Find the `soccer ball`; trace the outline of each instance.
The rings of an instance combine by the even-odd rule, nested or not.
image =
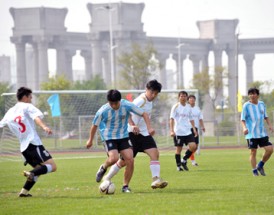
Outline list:
[[[115,186],[114,183],[109,180],[105,180],[100,184],[99,189],[101,194],[114,194],[115,190]]]

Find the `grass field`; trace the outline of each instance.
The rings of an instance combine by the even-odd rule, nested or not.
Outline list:
[[[252,177],[249,159],[249,150],[242,148],[238,149],[203,149],[200,155],[195,157],[200,166],[196,167],[189,166],[190,172],[176,172],[174,149],[161,151],[161,176],[170,183],[165,189],[152,190],[150,186],[151,180],[148,157],[140,153],[135,160],[135,171],[130,186],[133,191],[132,193],[121,193],[123,171],[112,179],[116,186],[116,193],[112,195],[100,195],[98,188],[99,184],[95,182],[95,175],[98,168],[105,158],[105,154],[92,152],[84,153],[52,153],[58,166],[58,172],[41,177],[31,191],[33,198],[18,198],[17,195],[25,180],[21,173],[25,168],[21,161],[0,161],[0,174],[0,214],[37,214],[41,215],[56,214],[84,214],[171,214],[241,214],[274,214],[274,158],[272,157],[265,167],[267,176]],[[261,156],[263,152],[260,148],[257,157]]]

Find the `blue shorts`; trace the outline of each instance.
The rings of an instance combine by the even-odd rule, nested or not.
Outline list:
[[[266,137],[258,138],[247,139],[247,144],[249,149],[257,149],[259,145],[259,147],[271,146],[272,144],[273,143],[269,142],[269,138],[267,135]]]

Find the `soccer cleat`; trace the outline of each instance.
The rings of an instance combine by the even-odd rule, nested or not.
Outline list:
[[[125,193],[131,193],[131,189],[127,186],[123,186],[122,188],[122,192]]]
[[[185,171],[189,171],[188,167],[187,166],[187,162],[182,162],[181,164],[183,168]]]
[[[100,182],[101,181],[103,177],[106,172],[106,169],[103,168],[103,166],[102,164],[96,174],[96,182]]]
[[[265,171],[264,173],[264,168],[262,167],[257,166],[257,169],[262,176],[266,176]]]
[[[183,171],[184,170],[180,167],[177,167],[178,172],[179,171]]]
[[[32,197],[32,195],[30,194],[25,194],[21,193],[17,196],[20,197]]]
[[[257,169],[256,169],[251,172],[253,172],[253,176],[259,176]]]
[[[34,173],[27,171],[23,171],[23,175],[26,177],[29,182],[35,181],[34,180]]]
[[[168,182],[163,180],[164,179],[158,178],[152,182],[151,187],[152,189],[161,188],[161,189],[166,187],[168,184]]]
[[[198,166],[198,163],[194,162],[192,162],[193,167],[194,166]]]

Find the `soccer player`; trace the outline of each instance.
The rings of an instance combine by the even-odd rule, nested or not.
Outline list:
[[[133,155],[135,158],[138,152],[143,152],[147,154],[150,158],[150,168],[152,176],[152,181],[151,188],[155,189],[158,188],[163,188],[167,186],[168,182],[160,178],[160,169],[159,152],[155,141],[148,131],[147,127],[143,118],[133,113],[130,121],[128,126],[129,138],[133,146]],[[151,116],[153,105],[153,101],[161,91],[162,85],[156,80],[150,80],[146,85],[146,91],[137,97],[133,102],[136,105],[141,108],[147,113]],[[125,162],[121,157],[118,162],[113,165],[108,173],[104,178],[104,180],[110,180],[113,176],[117,174],[120,169],[125,166]],[[129,183],[125,177],[124,179],[124,185],[122,190],[126,190],[125,188],[131,189],[128,188]]]
[[[173,138],[175,147],[176,147],[175,158],[178,171],[189,170],[187,166],[187,161],[197,148],[194,137],[198,135],[195,127],[194,120],[192,115],[191,106],[187,102],[188,93],[185,91],[180,91],[178,95],[180,101],[172,107],[170,115],[170,134]],[[181,161],[181,152],[184,144],[189,147],[185,153],[185,155]],[[191,131],[192,127],[194,134],[194,136]],[[181,165],[183,168],[182,170]]]
[[[127,100],[121,99],[121,93],[117,90],[113,89],[108,91],[107,96],[108,103],[102,106],[97,112],[93,121],[90,131],[90,136],[86,144],[86,147],[89,148],[93,145],[93,139],[96,133],[98,125],[100,130],[101,138],[105,141],[104,144],[108,157],[104,163],[100,167],[96,175],[96,181],[100,182],[107,170],[107,168],[117,162],[119,158],[119,153],[123,158],[126,166],[125,171],[125,180],[129,182],[133,174],[134,164],[133,153],[132,146],[130,142],[128,137],[129,137],[127,129],[128,125],[128,121],[130,117],[130,113],[133,113],[143,117],[149,133],[151,135],[155,134],[155,130],[151,127],[149,117],[147,113],[143,110]],[[127,186],[122,192],[130,192]]]
[[[52,134],[52,130],[47,126],[46,126],[42,120],[43,116],[42,112],[33,105],[31,104],[32,100],[32,90],[26,87],[22,87],[17,90],[17,98],[18,102],[11,108],[7,112],[4,117],[0,122],[0,127],[8,126],[11,131],[18,137],[20,144],[20,150],[25,160],[25,165],[30,164],[34,168],[30,171],[24,171],[23,174],[27,179],[20,193],[19,192],[19,197],[30,197],[32,196],[29,192],[36,182],[38,178],[38,176],[56,171],[57,167],[49,152],[45,149],[40,138],[37,133],[35,126],[35,122],[39,126],[48,134]]]
[[[248,93],[249,101],[244,103],[241,115],[241,123],[243,128],[243,132],[247,141],[248,147],[250,150],[250,159],[252,170],[254,176],[259,176],[258,171],[262,176],[266,175],[264,171],[264,165],[268,160],[271,156],[273,152],[273,147],[271,142],[269,142],[269,138],[266,130],[264,124],[264,119],[268,126],[270,131],[273,132],[273,129],[269,119],[266,111],[266,107],[263,101],[259,100],[259,90],[256,88],[249,88]],[[258,146],[264,148],[265,151],[260,162],[256,165],[257,162],[256,159],[257,150]]]
[[[188,102],[190,105],[192,109],[192,114],[194,121],[195,127],[197,132],[197,136],[195,138],[195,143],[197,144],[197,148],[198,148],[199,140],[199,132],[200,128],[204,133],[205,131],[205,129],[203,119],[203,115],[199,107],[195,105],[196,101],[196,97],[193,95],[189,95],[188,98]],[[190,157],[190,161],[191,160],[193,166],[198,166],[198,164],[195,160],[195,153],[194,151]],[[191,131],[193,135],[195,135],[193,130],[191,127]]]

